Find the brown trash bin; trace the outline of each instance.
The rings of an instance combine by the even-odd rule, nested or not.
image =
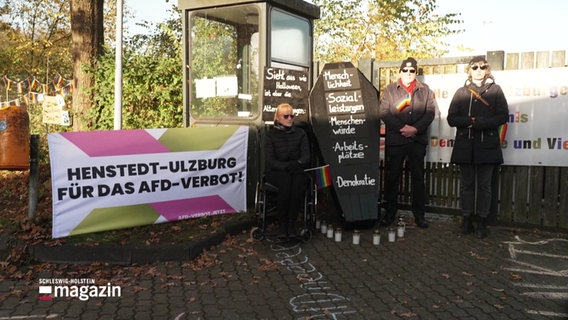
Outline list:
[[[0,107],[0,169],[15,170],[25,170],[29,169],[30,163],[30,147],[29,116],[26,109],[18,106],[9,106],[7,107]]]

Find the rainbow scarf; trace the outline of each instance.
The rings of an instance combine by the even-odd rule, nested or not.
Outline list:
[[[411,101],[411,97],[409,93],[407,95],[402,98],[395,104],[395,108],[400,112],[408,106],[409,106]]]

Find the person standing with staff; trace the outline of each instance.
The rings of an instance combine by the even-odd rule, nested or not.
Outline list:
[[[437,108],[434,92],[424,83],[417,80],[417,62],[414,58],[410,57],[402,61],[399,71],[399,80],[386,86],[382,99],[379,111],[380,119],[386,124],[385,155],[386,172],[385,191],[385,206],[386,214],[380,221],[381,226],[390,226],[396,218],[398,204],[397,202],[399,183],[402,173],[405,159],[411,175],[411,186],[412,210],[416,225],[421,228],[428,228],[428,223],[425,217],[425,206],[426,200],[424,174],[424,162],[428,140],[428,129],[434,118]]]
[[[460,228],[461,234],[468,234],[474,232],[472,216],[476,213],[480,216],[476,232],[476,237],[481,239],[487,237],[487,220],[490,210],[492,196],[492,177],[499,164],[503,164],[499,127],[507,122],[509,110],[506,98],[500,86],[496,84],[492,75],[490,66],[484,56],[477,56],[472,59],[466,68],[468,76],[463,87],[459,88],[454,95],[449,108],[447,119],[449,126],[457,128],[454,145],[451,157],[451,163],[459,164],[460,172],[460,193],[463,222]]]

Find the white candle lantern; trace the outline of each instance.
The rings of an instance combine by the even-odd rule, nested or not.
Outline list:
[[[377,245],[376,246],[380,244],[380,233],[379,229],[375,229],[373,233],[372,241],[373,245]]]
[[[360,232],[358,230],[354,230],[353,235],[353,244],[355,245],[359,245],[360,241]]]
[[[327,238],[333,238],[334,236],[334,230],[332,225],[330,223],[327,227]]]
[[[395,242],[396,238],[396,232],[394,228],[389,228],[388,231],[388,241],[391,242]]]
[[[327,225],[324,220],[321,225],[321,232],[322,234],[326,234],[327,232]]]
[[[405,224],[404,219],[402,216],[398,218],[400,219],[399,220],[397,226],[397,235],[399,238],[403,238],[404,237],[405,229]]]
[[[341,242],[342,238],[342,232],[341,228],[336,228],[335,231],[335,242]]]

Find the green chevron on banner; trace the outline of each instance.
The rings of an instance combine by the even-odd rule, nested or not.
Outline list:
[[[224,126],[222,127],[213,127],[193,128],[190,132],[185,128],[172,128],[167,130],[158,140],[173,152],[191,151],[214,150],[220,149],[223,145],[239,128],[238,126]]]
[[[110,230],[154,224],[161,215],[150,206],[151,205],[142,204],[138,205],[133,205],[118,207],[101,208],[95,209],[70,232],[70,235],[97,232],[103,230]]]

